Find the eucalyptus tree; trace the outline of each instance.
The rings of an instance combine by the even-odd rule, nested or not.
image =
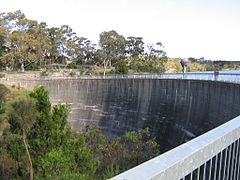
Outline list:
[[[29,180],[33,180],[33,167],[32,158],[30,152],[30,148],[27,137],[32,127],[36,120],[37,114],[37,112],[35,108],[35,102],[33,99],[24,97],[26,98],[22,98],[18,99],[11,103],[11,105],[7,112],[8,114],[11,131],[15,134],[18,134],[22,140],[26,153],[28,161],[29,171]]]
[[[6,40],[7,34],[6,30],[1,24],[2,24],[1,21],[1,16],[0,14],[0,57],[3,53],[4,49],[4,44]]]
[[[38,23],[31,20],[29,20],[29,27],[27,31],[27,32],[31,37],[31,38],[35,40],[30,49],[29,48],[29,53],[31,53],[34,55],[35,59],[35,64],[38,64],[36,65],[42,67],[47,67],[45,66],[51,62],[48,61],[48,57],[50,50],[50,45],[48,35],[48,31],[47,24],[44,22]]]
[[[75,32],[73,32],[72,28],[67,25],[62,25],[60,29],[61,37],[61,43],[59,47],[59,55],[60,55],[59,59],[60,63],[64,64],[66,61],[67,60],[72,58],[74,51],[74,47],[75,43],[78,39]]]
[[[114,63],[120,59],[125,54],[126,40],[123,36],[118,34],[116,31],[112,30],[113,31],[105,31],[100,34],[99,46],[101,47],[101,53],[98,53],[102,55],[103,55],[102,62],[102,63],[104,67],[104,73],[105,75],[106,68],[109,67],[111,68]]]
[[[1,27],[5,29],[8,33],[4,43],[4,48],[8,50],[3,53],[1,60],[13,68],[21,68],[23,72],[25,68],[33,65],[37,66],[45,60],[45,56],[44,56],[49,48],[48,44],[48,40],[46,27],[47,27],[46,23],[38,23],[37,21],[28,19],[25,16],[20,10],[13,13],[2,14],[1,19]]]
[[[68,54],[67,53],[69,60],[70,60],[76,64],[81,65],[85,65],[93,63],[95,50],[95,44],[94,44],[89,40],[88,39],[83,37],[79,37],[75,35],[75,36],[68,40],[68,47],[67,45],[68,51],[67,50]]]
[[[152,56],[161,57],[166,56],[166,53],[163,49],[164,47],[162,43],[161,42],[157,42],[155,45],[151,44],[148,45],[147,48],[148,46],[148,50],[147,54],[148,56]]]
[[[49,44],[50,46],[49,51],[47,56],[51,64],[56,62],[57,58],[58,59],[60,55],[60,46],[62,42],[60,28],[54,27],[48,29],[48,36]]]
[[[0,28],[0,57],[3,55],[4,51],[4,46],[6,35],[6,33],[5,33],[3,28],[1,26]]]
[[[86,50],[85,46],[87,39],[85,38],[79,38],[76,34],[72,29],[72,28],[67,25],[63,25],[59,28],[50,28],[49,31],[49,40],[51,48],[50,47],[49,57],[51,61],[63,64],[67,63],[66,62],[66,60],[75,61],[80,62],[78,61],[83,61],[85,58]]]
[[[12,58],[8,60],[13,62],[11,64],[12,68],[21,68],[22,71],[24,71],[26,67],[32,64],[36,64],[37,65],[40,61],[44,59],[44,52],[46,44],[46,42],[42,41],[41,40],[40,36],[36,38],[31,34],[22,32],[20,31],[15,31],[10,34],[8,39],[10,43],[10,51],[3,56],[3,58],[8,58],[8,57]]]
[[[1,57],[5,54],[3,53],[9,50],[9,44],[7,44],[7,39],[9,32],[7,27],[7,23],[5,18],[6,14],[4,13],[0,13],[0,67],[6,66],[6,61]]]
[[[79,63],[80,61],[82,65],[87,64],[93,64],[95,59],[96,45],[97,44],[92,43],[89,39],[82,37],[80,37],[78,43],[79,46],[78,47],[79,57],[78,55],[77,60]]]
[[[167,61],[166,53],[163,49],[164,47],[162,43],[161,42],[157,42],[155,45],[151,44],[148,45],[148,50],[146,59],[150,65],[151,67],[150,66],[151,71],[156,73],[160,72],[164,72],[165,70],[165,65],[164,65]]]
[[[144,45],[143,38],[141,37],[137,37],[129,36],[131,37],[127,37],[126,50],[126,52],[129,56],[134,58],[144,54]]]

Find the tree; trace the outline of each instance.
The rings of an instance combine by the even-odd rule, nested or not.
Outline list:
[[[94,124],[90,124],[82,133],[86,139],[87,145],[94,153],[94,155],[98,157],[100,161],[100,164],[96,172],[95,178],[100,179],[106,179],[118,174],[119,173],[135,166],[149,159],[159,155],[159,148],[154,138],[152,138],[148,129],[141,129],[135,132],[127,132],[122,136],[118,138],[109,140]]]
[[[30,143],[32,147],[32,153],[35,160],[34,166],[37,170],[41,167],[40,160],[44,155],[53,149],[58,147],[62,145],[66,142],[69,137],[70,131],[67,121],[68,111],[69,113],[69,107],[64,105],[58,104],[52,108],[49,98],[48,91],[42,86],[34,88],[32,92],[28,95],[36,100],[36,108],[39,114],[37,118],[36,122],[32,128],[29,135]]]
[[[165,71],[165,67],[164,65],[167,61],[166,52],[164,51],[163,50],[164,47],[161,42],[157,42],[156,45],[149,44],[148,46],[148,50],[146,60],[146,62],[147,60],[150,67],[150,71],[156,73],[163,72]]]
[[[47,56],[50,61],[50,64],[55,63],[56,63],[57,59],[59,59],[60,55],[60,48],[59,50],[62,41],[61,36],[60,28],[54,27],[48,29],[48,36],[49,44],[50,46],[49,51]]]
[[[69,111],[69,107],[63,104],[58,104],[52,107],[49,99],[48,92],[41,86],[36,88],[26,97],[22,97],[12,102],[8,105],[6,104],[8,119],[10,125],[10,129],[6,128],[2,136],[0,136],[0,163],[5,159],[7,162],[0,166],[0,179],[4,178],[9,179],[26,179],[28,176],[33,177],[33,170],[35,179],[50,179],[54,178],[61,179],[92,179],[99,164],[97,159],[89,148],[86,147],[85,138],[81,135],[74,133],[70,128],[67,119]],[[29,167],[29,170],[25,170],[26,163]]]
[[[140,129],[137,131],[130,132],[126,132],[122,138],[121,136],[120,142],[124,145],[125,149],[125,153],[123,155],[125,161],[123,165],[125,169],[125,170],[133,167],[144,162],[145,161],[159,155],[159,148],[154,138],[151,137],[148,127],[144,129]]]
[[[92,64],[94,63],[95,53],[96,49],[95,48],[96,44],[93,44],[90,40],[86,39],[88,38],[80,37],[78,41],[78,44],[75,49],[76,53],[76,58],[75,58],[77,62],[77,64],[82,64],[80,65],[88,64]]]
[[[6,40],[7,34],[4,28],[3,27],[2,28],[0,24],[0,57],[3,55],[4,51],[4,45]]]
[[[1,28],[0,29],[0,39],[5,34],[4,44],[0,47],[1,55],[2,53],[1,61],[5,63],[2,63],[11,67],[9,68],[21,68],[23,72],[26,68],[30,69],[34,67],[41,66],[45,60],[46,53],[48,52],[49,46],[47,32],[47,27],[46,23],[42,23],[38,24],[38,22],[34,20],[27,19],[23,13],[19,10],[13,13],[1,14],[0,19]]]
[[[137,37],[129,36],[131,37],[127,37],[126,52],[128,55],[134,59],[134,58],[139,56],[142,55],[143,55],[144,51],[144,45],[143,38],[141,37]]]
[[[40,172],[38,178],[41,179],[77,179],[75,180],[82,179],[93,179],[94,174],[98,165],[98,161],[94,160],[92,152],[89,149],[85,147],[85,142],[83,138],[78,136],[79,137],[71,138],[69,142],[63,146],[63,145],[53,149],[46,154],[41,160],[41,165]]]
[[[31,144],[34,161],[33,166],[39,179],[44,179],[52,177],[62,179],[60,178],[71,179],[92,179],[98,165],[98,161],[93,155],[92,151],[85,147],[85,140],[82,136],[78,135],[71,131],[67,120],[69,112],[69,106],[62,104],[58,104],[52,107],[49,99],[48,92],[45,88],[41,86],[35,88],[29,95],[36,100],[36,108],[39,114],[35,124],[33,126],[29,135],[29,143]]]
[[[30,175],[28,179],[33,180],[33,171],[32,160],[29,148],[29,144],[28,141],[27,136],[31,129],[31,128],[35,122],[37,115],[35,107],[35,102],[30,98],[25,98],[27,97],[18,99],[11,103],[11,105],[7,112],[9,117],[9,124],[10,122],[12,132],[19,134],[21,136],[24,146],[27,155],[29,166],[29,173]]]
[[[106,68],[109,67],[111,68],[114,63],[114,59],[115,61],[115,62],[119,60],[119,58],[125,54],[126,41],[124,37],[123,36],[118,34],[116,31],[112,30],[113,31],[105,31],[100,34],[100,37],[99,44],[101,48],[101,49],[99,52],[99,53],[102,57],[102,63],[104,67],[104,76],[105,74]]]

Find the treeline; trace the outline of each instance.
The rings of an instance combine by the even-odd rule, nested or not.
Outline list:
[[[217,60],[219,61],[204,60],[192,58],[189,58],[189,64],[188,71],[192,72],[197,71],[214,71],[231,70],[239,70],[240,68],[240,61],[225,61]]]
[[[69,179],[73,180],[84,179],[106,179],[137,165],[159,154],[158,146],[154,139],[150,135],[148,129],[142,129],[136,132],[128,132],[121,137],[109,140],[96,126],[91,124],[79,134],[73,132],[68,124],[67,120],[69,109],[68,105],[59,104],[52,106],[49,100],[48,92],[42,87],[36,87],[33,91],[21,93],[15,88],[13,92],[4,86],[0,84],[0,179],[4,180],[11,179]]]
[[[161,42],[158,42],[154,44],[147,44],[144,42],[142,37],[125,37],[119,34],[115,30],[102,32],[99,36],[98,44],[95,44],[85,37],[80,37],[67,25],[63,25],[60,27],[50,27],[44,22],[39,22],[29,19],[19,10],[15,12],[0,13],[0,68],[7,70],[33,70],[46,69],[50,67],[54,64],[65,66],[71,68],[78,68],[95,66],[102,67],[104,74],[108,69],[115,73],[128,73],[129,70],[133,72],[165,72],[164,63],[167,61],[166,54],[163,50],[163,46]]]

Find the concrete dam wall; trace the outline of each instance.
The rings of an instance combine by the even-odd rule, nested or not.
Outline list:
[[[162,153],[208,131],[233,118],[240,114],[240,85],[236,84],[210,81],[169,79],[94,79],[82,80],[62,80],[22,81],[20,85],[30,88],[38,84],[45,86],[50,92],[51,101],[55,103],[59,101],[70,103],[72,108],[69,120],[74,130],[79,131],[84,127],[91,122],[96,122],[103,132],[112,137],[121,135],[127,131],[136,130],[147,126],[160,144]]]

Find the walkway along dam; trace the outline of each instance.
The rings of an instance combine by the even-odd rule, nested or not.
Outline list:
[[[1,80],[6,84],[11,84],[20,85],[28,88],[32,88],[37,85],[42,85],[49,90],[52,103],[63,102],[71,103],[71,111],[69,119],[71,125],[74,130],[79,131],[89,123],[94,122],[110,137],[115,137],[121,135],[127,131],[136,130],[139,128],[149,127],[150,131],[156,138],[160,145],[160,151],[165,153],[132,169],[113,178],[114,179],[135,179],[136,175],[140,179],[200,179],[206,177],[209,179],[236,179],[240,176],[239,169],[239,155],[240,119],[236,118],[240,113],[240,84],[213,80],[200,80],[184,78],[167,78],[133,77],[129,76],[126,78],[116,76],[113,78],[93,78],[89,77],[84,79],[70,78],[23,80]]]

